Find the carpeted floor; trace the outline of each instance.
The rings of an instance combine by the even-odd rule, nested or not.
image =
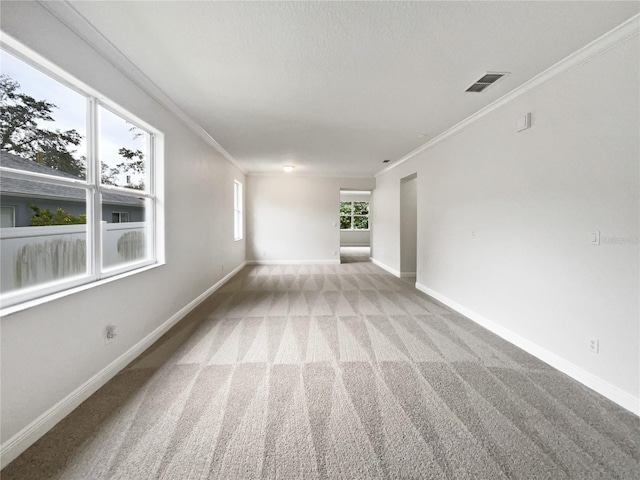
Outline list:
[[[370,247],[352,247],[340,246],[340,260],[341,264],[351,263],[368,262],[370,261]]]
[[[4,470],[2,480],[85,479],[380,479],[640,479],[640,419],[415,290],[409,283],[389,275],[367,261],[333,266],[249,266]]]

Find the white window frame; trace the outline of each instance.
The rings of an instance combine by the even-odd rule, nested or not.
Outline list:
[[[349,232],[354,231],[363,232],[370,231],[371,226],[370,209],[370,200],[357,200],[349,201],[351,200],[342,201],[341,199],[340,203],[352,203],[351,215],[345,215],[340,212],[340,217],[350,217],[351,223],[350,221],[351,228],[347,229],[340,229],[340,231],[345,232]],[[359,229],[353,228],[354,222],[355,217],[366,217],[368,220],[368,229]],[[353,212],[355,212],[355,208],[354,203],[367,203],[368,205],[369,214],[365,215],[357,215]]]
[[[242,240],[244,235],[243,234],[244,227],[243,222],[243,186],[241,182],[234,180],[234,240],[237,241]]]
[[[103,280],[127,276],[138,270],[143,271],[155,265],[164,264],[164,214],[161,200],[163,174],[164,134],[126,110],[3,32],[1,32],[0,48],[43,73],[85,97],[87,106],[86,115],[87,126],[86,179],[76,179],[18,170],[0,166],[0,172],[4,177],[31,180],[83,189],[86,193],[87,237],[87,271],[83,274],[0,294],[0,308],[3,314],[10,308],[32,305],[32,300],[37,300],[36,304],[61,296],[61,292],[82,290],[82,286],[93,284]],[[148,143],[147,148],[148,156],[147,189],[143,191],[101,184],[101,175],[98,143],[100,138],[98,106],[108,110],[147,133]],[[101,194],[109,191],[145,200],[146,249],[149,253],[144,260],[121,264],[111,268],[104,268],[102,260],[102,211]],[[3,232],[2,238],[13,236],[10,232]]]

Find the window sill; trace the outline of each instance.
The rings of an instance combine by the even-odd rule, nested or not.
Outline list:
[[[21,311],[44,304],[80,292],[104,285],[133,275],[151,270],[166,265],[163,261],[162,263],[156,263],[132,270],[106,278],[84,284],[38,298],[30,300],[14,305],[9,306],[0,310],[0,317],[4,318]]]
[[[370,232],[370,229],[340,229],[340,232]]]

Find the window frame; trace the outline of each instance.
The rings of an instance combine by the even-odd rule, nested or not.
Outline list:
[[[164,134],[157,129],[11,37],[1,32],[0,48],[35,69],[84,97],[86,101],[86,179],[69,178],[21,170],[0,166],[2,176],[84,189],[86,196],[86,245],[87,267],[84,273],[0,294],[0,309],[2,313],[25,308],[33,303],[38,304],[77,291],[77,287],[90,287],[104,280],[127,276],[164,264],[164,211],[162,207],[163,178]],[[100,132],[99,123],[99,106],[107,110],[147,133],[148,170],[147,174],[148,188],[144,191],[107,185],[102,185],[98,145]],[[145,199],[146,249],[147,254],[143,260],[125,263],[109,268],[103,267],[102,234],[102,204],[101,195],[106,192]],[[3,232],[1,239],[14,236],[7,232]]]
[[[241,182],[237,180],[234,180],[234,241],[238,241],[243,240],[244,236],[243,207],[243,186]]]
[[[11,209],[12,225],[7,227],[0,227],[1,228],[15,228],[16,218],[16,206],[10,205],[0,205],[0,209]]]
[[[345,229],[340,228],[340,232],[346,232],[357,231],[361,232],[370,231],[371,227],[370,208],[370,200],[364,200],[342,201],[341,199],[340,203],[351,203],[351,213],[348,215],[340,213],[340,218],[345,217],[350,218],[350,224],[351,228]],[[353,228],[354,222],[355,217],[366,217],[367,219],[368,228],[362,229]],[[359,215],[355,214],[355,203],[367,203],[367,211],[370,212],[366,215]]]

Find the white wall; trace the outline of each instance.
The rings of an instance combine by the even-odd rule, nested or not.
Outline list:
[[[398,210],[400,178],[418,171],[418,283],[428,292],[492,328],[628,408],[638,412],[640,351],[639,346],[639,134],[639,51],[637,37],[633,37],[505,105],[377,178],[373,232],[374,258],[393,270],[399,270],[399,223],[392,213]],[[517,117],[532,111],[533,127],[518,134],[514,129]],[[590,231],[601,231],[601,246],[589,245]],[[600,339],[600,354],[589,351],[589,339]]]
[[[285,174],[279,175],[248,175],[247,180],[246,200],[247,222],[247,260],[263,262],[319,262],[330,263],[339,262],[340,237],[339,232],[339,211],[340,189],[371,189],[375,184],[375,179],[307,177]]]
[[[400,193],[400,239],[401,275],[412,276],[416,275],[417,259],[417,179],[414,174],[401,180]]]
[[[2,448],[13,445],[19,450],[43,429],[31,429],[33,422],[117,359],[243,262],[245,258],[245,243],[233,241],[233,179],[245,180],[243,174],[93,50],[35,2],[3,2],[1,26],[4,31],[163,132],[165,136],[165,163],[166,265],[77,293],[3,317],[1,322]],[[118,326],[118,337],[108,345],[104,345],[103,332],[107,324]],[[14,444],[24,434],[28,440]]]
[[[370,230],[340,230],[340,246],[361,246],[363,247],[370,246]]]
[[[340,230],[340,246],[370,246],[370,230]],[[360,201],[370,201],[371,197],[370,192],[365,192],[352,194],[340,192],[340,202],[353,201],[353,202]],[[371,228],[371,221],[370,226]]]

